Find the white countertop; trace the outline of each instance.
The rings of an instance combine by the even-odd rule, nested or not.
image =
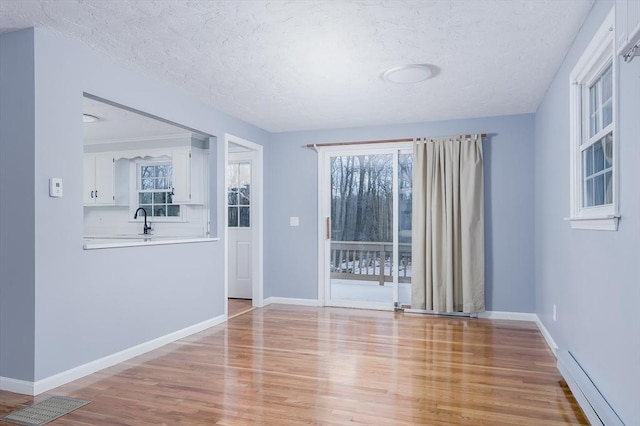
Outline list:
[[[119,235],[107,236],[89,235],[84,237],[83,249],[87,250],[113,248],[128,247],[159,245],[197,243],[219,241],[219,238],[201,237],[169,236],[141,235]]]

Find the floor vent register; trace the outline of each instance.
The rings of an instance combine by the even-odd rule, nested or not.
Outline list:
[[[0,420],[16,424],[28,426],[38,426],[46,424],[75,410],[89,403],[90,401],[61,396],[53,396],[44,400],[13,412],[1,418]]]

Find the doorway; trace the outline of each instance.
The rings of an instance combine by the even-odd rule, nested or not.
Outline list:
[[[409,307],[411,299],[412,147],[410,142],[402,145],[345,147],[324,150],[320,152],[319,182],[321,230],[319,251],[321,255],[319,285],[319,299],[325,305],[390,310],[399,305]]]
[[[262,181],[263,159],[262,146],[231,135],[226,135],[225,154],[226,161],[225,184],[225,253],[226,263],[225,286],[228,303],[226,309],[227,319],[263,305],[263,282]]]

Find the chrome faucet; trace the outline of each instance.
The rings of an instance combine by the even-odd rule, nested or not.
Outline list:
[[[147,224],[147,213],[145,209],[140,207],[135,211],[134,215],[134,219],[137,219],[138,213],[141,209],[144,214],[144,221],[143,234],[146,235],[150,234],[151,228],[151,226]]]

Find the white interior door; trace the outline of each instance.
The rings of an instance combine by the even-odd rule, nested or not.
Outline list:
[[[229,153],[229,159],[227,167],[228,229],[228,296],[232,298],[253,299],[253,278],[254,234],[253,230],[255,218],[253,196],[252,173],[253,157],[252,152]]]

